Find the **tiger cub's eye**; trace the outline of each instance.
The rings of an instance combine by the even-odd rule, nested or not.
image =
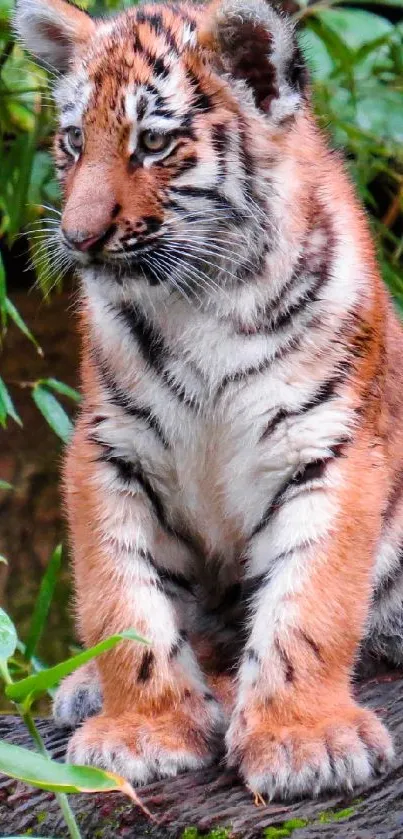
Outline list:
[[[142,132],[141,137],[141,144],[145,152],[156,153],[163,151],[167,148],[171,141],[170,136],[166,134],[151,130]]]
[[[71,126],[66,129],[65,135],[69,145],[73,152],[80,152],[82,148],[83,144],[83,136],[82,132],[80,128],[73,126]]]

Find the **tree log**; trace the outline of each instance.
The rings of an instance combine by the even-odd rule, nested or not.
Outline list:
[[[403,839],[403,673],[392,673],[370,680],[356,687],[361,701],[375,709],[384,720],[395,738],[396,762],[387,774],[377,778],[366,788],[355,790],[352,795],[337,795],[287,804],[276,802],[266,805],[255,803],[251,794],[240,784],[235,775],[219,766],[201,772],[184,774],[176,778],[157,782],[139,789],[140,797],[157,821],[151,822],[123,796],[115,794],[69,796],[84,839],[115,839],[120,836],[136,839],[180,839],[186,827],[195,826],[202,835],[220,827],[228,829],[228,836],[240,839],[281,839],[292,834],[292,839],[379,839]],[[29,835],[57,838],[69,836],[52,794],[36,790],[0,776],[0,836]],[[51,719],[40,719],[38,726],[49,750],[56,759],[63,759],[68,733],[54,728]],[[29,737],[19,718],[6,715],[0,718],[0,736],[16,744],[31,747]]]

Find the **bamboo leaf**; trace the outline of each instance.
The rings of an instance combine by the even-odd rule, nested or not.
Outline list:
[[[81,401],[81,397],[78,391],[64,383],[52,377],[47,379],[41,380],[41,384],[47,387],[52,389],[58,393],[67,397],[78,403]]]
[[[52,600],[56,583],[58,579],[60,570],[62,555],[62,546],[60,545],[53,551],[44,575],[42,579],[39,591],[34,608],[25,649],[25,656],[29,661],[32,657],[43,632]]]
[[[35,787],[51,791],[68,793],[93,792],[123,791],[126,783],[121,777],[94,767],[80,766],[59,763],[40,754],[4,741],[0,741],[0,771],[9,776],[30,784]]]
[[[152,821],[156,821],[149,811],[143,804],[132,787],[124,778],[104,770],[93,767],[59,763],[36,752],[32,752],[26,749],[0,740],[0,772],[36,787],[57,793],[74,793],[119,792],[128,796]]]
[[[70,437],[73,429],[72,424],[65,410],[51,392],[42,384],[39,382],[33,387],[32,394],[33,398],[37,406],[54,432],[66,443]]]
[[[4,426],[7,415],[11,417],[18,425],[22,426],[22,421],[17,413],[12,400],[9,392],[2,378],[0,376],[0,423]]]
[[[57,684],[60,680],[87,662],[116,646],[120,641],[129,640],[137,641],[148,645],[148,641],[140,636],[133,630],[127,630],[127,631],[117,634],[106,639],[93,647],[54,666],[6,687],[6,695],[15,702],[21,702],[28,699],[30,703],[35,698],[44,693],[50,688]]]
[[[30,342],[34,344],[39,355],[43,356],[43,351],[35,337],[29,329],[11,300],[7,296],[5,303],[5,307],[7,315],[8,314],[15,324]]]
[[[14,654],[17,644],[17,635],[15,627],[12,621],[5,611],[0,607],[0,661],[5,662]]]

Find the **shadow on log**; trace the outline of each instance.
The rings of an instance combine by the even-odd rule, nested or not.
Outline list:
[[[292,839],[403,839],[403,674],[388,674],[357,686],[357,693],[362,702],[374,708],[388,726],[394,737],[396,749],[396,764],[388,774],[377,778],[368,788],[355,790],[353,795],[304,800],[288,805],[278,803],[256,806],[251,795],[238,781],[235,775],[217,767],[202,772],[185,774],[175,779],[160,781],[140,789],[141,799],[159,821],[157,825],[145,820],[141,813],[122,797],[116,794],[69,796],[84,839],[116,839],[123,836],[132,839],[179,839],[186,828],[193,826],[203,835],[215,828],[228,828],[228,836],[243,839],[279,839],[292,835]],[[68,835],[53,795],[29,788],[21,783],[2,777],[0,784],[0,836],[31,835],[56,838]],[[56,730],[50,720],[38,720],[38,726],[49,750],[56,759],[63,759],[68,733]],[[18,745],[30,746],[29,737],[19,719],[13,716],[3,716],[0,720],[0,736]]]

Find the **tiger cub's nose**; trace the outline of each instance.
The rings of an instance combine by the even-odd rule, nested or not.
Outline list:
[[[88,231],[68,230],[62,229],[64,238],[68,245],[74,249],[84,253],[92,250],[99,249],[107,240],[112,234],[115,228],[115,225],[110,225],[109,227],[91,235]]]

